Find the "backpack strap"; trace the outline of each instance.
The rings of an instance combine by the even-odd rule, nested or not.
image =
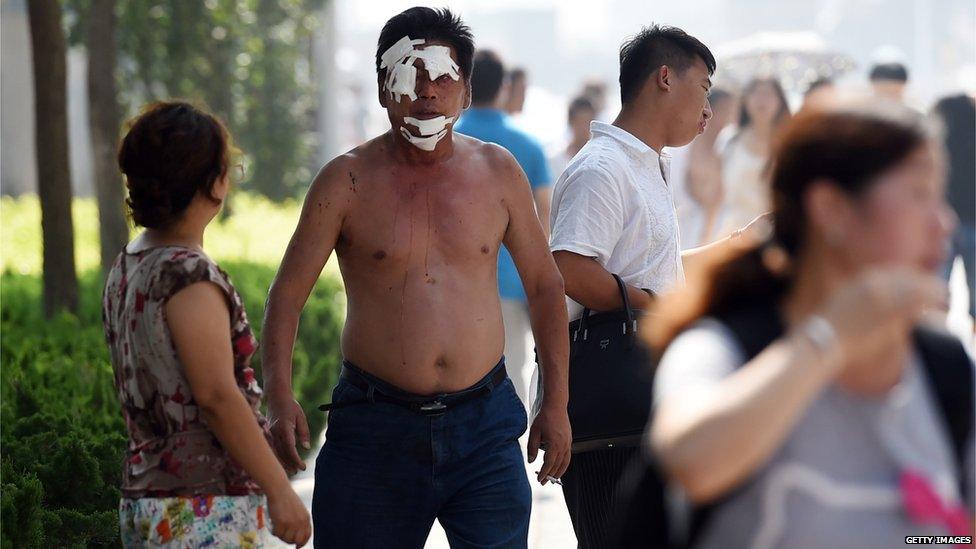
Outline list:
[[[973,362],[958,339],[950,334],[927,328],[917,328],[913,334],[915,343],[922,360],[923,368],[930,382],[938,408],[948,432],[959,477],[961,491],[959,495],[965,496],[964,476],[967,444],[973,434],[975,408],[974,397],[974,375]]]
[[[774,305],[764,304],[729,312],[718,316],[717,319],[728,329],[732,332],[743,353],[745,359],[743,365],[751,360],[777,339],[782,336],[785,331],[784,325],[779,312]]]

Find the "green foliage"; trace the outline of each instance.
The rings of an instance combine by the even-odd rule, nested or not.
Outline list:
[[[295,199],[277,203],[255,194],[237,191],[229,195],[232,212],[213,221],[207,229],[205,244],[209,255],[221,264],[226,261],[240,261],[278,266],[298,220],[300,205]],[[39,228],[41,223],[39,204],[36,195],[23,195],[17,198],[0,197],[0,209],[2,213],[2,229],[0,233],[0,271],[22,274],[41,274],[42,248]],[[97,205],[93,198],[73,200],[73,211],[76,265],[79,272],[100,267]],[[330,262],[325,270],[328,275],[338,275],[335,262]]]
[[[315,13],[325,0],[118,0],[119,89],[127,112],[133,114],[138,106],[148,101],[179,97],[202,101],[228,124],[232,133],[238,138],[251,166],[248,186],[276,200],[296,196],[309,182],[314,141],[311,124],[316,106],[310,55],[311,34],[318,24]],[[84,0],[74,0],[78,12],[84,12]]]
[[[101,284],[99,271],[93,268],[80,276],[81,306],[77,317],[65,314],[46,322],[41,313],[41,281],[37,274],[24,275],[5,272],[0,279],[0,363],[0,420],[4,426],[0,435],[0,508],[2,523],[0,543],[4,547],[77,547],[118,544],[118,505],[122,463],[127,438],[113,384],[113,376],[101,327]],[[314,408],[326,400],[336,380],[340,359],[338,343],[344,312],[344,297],[338,280],[324,276],[313,291],[303,319],[295,352],[295,395],[306,409],[313,437],[318,437],[324,428],[325,416]],[[244,299],[254,331],[259,335],[264,303],[276,267],[239,260],[222,263]]]
[[[327,0],[116,0],[118,63],[117,83],[124,112],[134,116],[141,105],[158,99],[183,98],[203,103],[223,120],[239,140],[250,166],[249,187],[277,201],[297,196],[310,180],[315,137],[312,126],[316,106],[313,82],[314,66],[310,58],[312,33],[319,23],[315,13]],[[90,0],[62,0],[67,38],[72,47],[84,44]]]

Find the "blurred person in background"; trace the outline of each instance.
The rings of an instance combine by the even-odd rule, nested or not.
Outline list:
[[[810,83],[804,93],[801,109],[816,108],[828,104],[833,96],[836,94],[836,86],[831,78],[821,77]]]
[[[605,120],[607,113],[607,84],[601,80],[593,78],[586,81],[578,95],[589,99],[595,110],[597,120]]]
[[[902,63],[894,62],[884,63],[873,65],[869,72],[869,79],[872,91],[877,97],[900,103],[904,103],[905,97],[905,90],[909,77],[907,68]]]
[[[943,306],[946,284],[936,275],[945,259],[943,243],[952,230],[953,216],[945,202],[940,139],[918,114],[898,104],[804,112],[787,126],[775,152],[771,171],[774,231],[767,243],[737,252],[689,282],[686,291],[660,303],[661,318],[649,330],[653,345],[663,352],[656,374],[654,419],[649,438],[665,470],[693,503],[689,546],[704,548],[751,547],[897,547],[910,535],[941,534],[972,535],[973,499],[973,364],[957,339],[921,323],[924,312]]]
[[[731,137],[722,154],[722,186],[724,198],[719,235],[727,235],[770,209],[768,184],[764,174],[771,147],[777,131],[791,115],[783,88],[775,78],[758,78],[753,80],[744,88],[741,98],[736,133]]]
[[[497,54],[489,50],[480,50],[475,53],[471,86],[472,99],[471,106],[461,117],[454,130],[458,133],[499,145],[512,154],[525,173],[531,187],[537,215],[544,232],[548,235],[548,225],[552,179],[543,149],[537,140],[513,124],[510,117],[501,106],[505,75],[504,65]],[[528,351],[534,347],[527,298],[513,259],[507,248],[502,245],[498,255],[498,288],[502,303],[502,312],[505,330],[505,356],[517,393],[524,404],[529,407],[526,377],[530,363]]]
[[[590,137],[590,124],[596,117],[596,111],[591,101],[587,97],[580,96],[573,99],[568,106],[568,126],[570,134],[569,141],[565,147],[557,151],[549,160],[550,172],[554,178],[558,178],[567,165],[586,143]],[[549,219],[544,221],[548,225]]]
[[[944,136],[946,150],[948,154],[948,201],[954,210],[959,220],[959,225],[952,239],[952,249],[946,271],[947,275],[953,260],[958,255],[962,255],[969,291],[969,316],[976,316],[976,289],[973,284],[976,277],[976,155],[976,100],[970,95],[960,94],[940,99],[932,111],[942,122],[945,131]]]
[[[216,117],[182,101],[151,104],[131,125],[119,148],[118,161],[128,189],[127,205],[133,222],[146,229],[124,248],[109,272],[103,296],[103,322],[128,437],[119,510],[122,542],[125,547],[167,546],[194,547],[262,546],[270,542],[269,529],[285,542],[303,545],[311,535],[310,517],[270,446],[269,423],[258,410],[262,394],[249,363],[257,347],[241,298],[228,277],[203,250],[204,232],[229,194],[232,177],[243,176],[243,165],[233,165],[234,150],[229,133]]]
[[[514,68],[507,73],[505,78],[506,86],[506,90],[502,95],[501,99],[503,103],[502,109],[510,116],[515,116],[521,113],[524,107],[527,90],[527,74],[524,68]]]
[[[712,88],[709,99],[713,115],[704,132],[685,147],[673,151],[672,171],[676,173],[681,167],[683,174],[673,173],[673,189],[683,249],[693,248],[712,241],[717,229],[717,223],[723,201],[722,180],[722,161],[719,149],[719,135],[734,122],[736,113],[736,98],[730,91],[720,88]],[[679,163],[679,155],[683,157]]]

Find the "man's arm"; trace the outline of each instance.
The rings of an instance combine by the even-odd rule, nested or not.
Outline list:
[[[608,311],[621,309],[623,305],[618,286],[612,275],[595,258],[560,249],[552,254],[564,280],[566,294],[576,302],[594,311]],[[653,301],[650,294],[634,286],[626,285],[631,308],[647,310]]]
[[[550,222],[550,210],[552,194],[552,187],[547,185],[533,189],[533,196],[537,215],[542,227],[547,242],[550,232],[549,226]]]
[[[537,215],[542,227],[547,243],[549,238],[550,230],[550,207],[552,195],[552,184],[554,180],[550,171],[548,160],[542,147],[533,141],[532,151],[528,165],[524,170],[525,174],[531,187]]]
[[[549,252],[546,239],[536,213],[531,190],[526,177],[511,155],[499,148],[491,147],[489,154],[495,157],[492,163],[504,185],[509,216],[509,223],[504,238],[504,244],[511,253],[527,295],[532,328],[538,352],[543,384],[543,401],[539,414],[532,423],[529,438],[529,462],[534,461],[541,444],[545,451],[544,462],[537,479],[545,485],[547,476],[559,478],[568,467],[572,440],[568,417],[568,324],[562,280]]]
[[[295,448],[296,434],[306,449],[310,444],[307,422],[302,409],[294,399],[292,387],[292,355],[301,313],[310,293],[338,239],[349,198],[346,184],[341,178],[346,176],[348,161],[341,156],[323,168],[312,183],[306,196],[300,218],[268,295],[262,333],[262,365],[266,397],[276,451],[286,470],[306,469]]]
[[[768,235],[772,228],[771,224],[772,220],[771,214],[767,213],[759,216],[754,219],[745,227],[735,231],[729,236],[705,245],[683,251],[681,257],[684,270],[688,271],[697,269],[703,265],[712,264],[718,259],[726,256],[731,252],[748,249],[763,242]]]
[[[551,244],[552,254],[564,280],[566,294],[575,301],[592,310],[605,311],[620,309],[623,305],[618,287],[612,275],[601,265],[608,261],[624,230],[626,202],[624,185],[602,169],[590,167],[562,174],[565,179],[558,210],[552,212],[553,222]],[[650,305],[650,295],[637,287],[628,287],[628,294],[633,307],[644,309]]]

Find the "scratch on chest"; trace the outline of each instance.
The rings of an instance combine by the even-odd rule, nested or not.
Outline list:
[[[401,364],[406,367],[405,321],[405,302],[407,287],[409,276],[409,269],[413,248],[413,237],[415,220],[415,216],[410,215],[410,222],[408,242],[407,257],[404,268],[403,280],[401,290],[399,329],[399,335],[401,350]],[[413,198],[414,192],[414,183],[411,183],[409,196]],[[396,235],[396,219],[394,222],[394,242]],[[397,215],[399,210],[397,208]]]

